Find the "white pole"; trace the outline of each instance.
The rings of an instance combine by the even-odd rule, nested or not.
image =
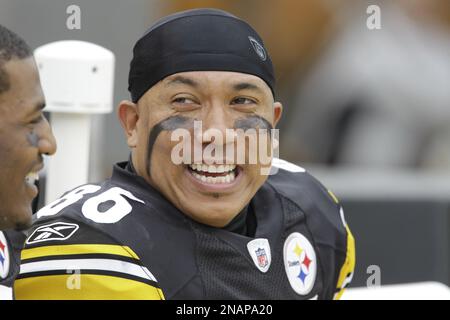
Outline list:
[[[91,135],[91,122],[93,114],[103,114],[112,112],[115,57],[112,52],[95,44],[76,40],[54,42],[40,47],[35,50],[35,56],[47,105],[46,110],[51,112],[51,123],[58,147],[55,155],[49,158],[46,174],[46,204],[54,201],[64,193],[78,186],[88,182],[89,168],[89,158]]]
[[[47,170],[46,191],[46,196],[45,203],[49,203],[57,199],[64,193],[77,186],[88,183],[89,161],[90,135],[91,119],[90,115],[83,114],[61,113],[56,113],[51,114],[51,122],[54,135],[58,143],[57,152],[54,156],[49,157]]]

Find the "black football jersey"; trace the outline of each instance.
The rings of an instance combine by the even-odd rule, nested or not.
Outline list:
[[[20,270],[20,254],[25,238],[25,234],[21,232],[10,230],[6,231],[0,231],[0,300],[10,300],[14,299],[13,286],[14,281]]]
[[[279,168],[257,192],[248,205],[256,220],[254,233],[251,237],[225,229],[208,226],[194,221],[182,213],[142,178],[126,169],[126,162],[117,164],[111,178],[100,184],[89,184],[78,187],[39,211],[37,220],[29,234],[21,258],[21,270],[15,284],[16,298],[21,299],[326,299],[339,298],[352,276],[355,263],[354,240],[344,219],[342,209],[335,196],[303,169],[280,159],[274,159],[274,167]]]

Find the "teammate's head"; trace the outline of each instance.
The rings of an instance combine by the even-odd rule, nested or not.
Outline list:
[[[249,144],[244,144],[244,150],[238,150],[237,139],[229,138],[236,132],[226,131],[234,129],[259,131],[274,128],[281,115],[282,105],[274,100],[275,78],[271,61],[261,39],[254,29],[245,22],[226,12],[213,9],[197,9],[174,14],[164,18],[153,25],[135,45],[133,59],[130,66],[129,85],[132,101],[122,101],[119,107],[119,117],[126,133],[128,145],[132,148],[132,159],[136,171],[184,213],[198,221],[209,225],[221,227],[229,223],[246,205],[268,177],[261,174],[261,162],[249,164]],[[186,135],[174,141],[174,133],[183,128],[190,136],[191,155],[180,164],[173,160],[181,141],[185,142]],[[225,162],[233,166],[205,166],[211,162],[216,163]],[[245,154],[245,163],[238,162],[238,154]],[[200,145],[200,156],[194,157],[196,146]],[[186,148],[182,148],[181,155],[189,154]],[[218,156],[218,150],[223,150],[223,156]]]
[[[37,68],[30,49],[26,43],[18,36],[0,24],[0,162],[0,229],[13,228],[20,229],[30,226],[32,213],[31,204],[37,193],[37,189],[34,185],[34,175],[43,167],[42,154],[54,154],[56,147],[55,141],[48,123],[42,112],[45,102],[41,87]]]

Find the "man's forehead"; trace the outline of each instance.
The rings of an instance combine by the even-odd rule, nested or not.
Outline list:
[[[40,83],[37,69],[33,59],[27,58],[29,59],[17,60],[12,60],[5,64],[5,69],[8,73],[10,85],[8,91],[4,92],[0,95],[0,104],[16,110],[14,112],[21,114],[32,112],[41,108],[45,104],[45,100]]]
[[[244,82],[248,82],[261,87],[266,86],[269,91],[270,89],[264,81],[260,78],[256,76],[249,74],[236,72],[224,71],[189,71],[187,72],[182,72],[170,75],[162,80],[163,85],[182,84],[188,84],[190,83],[194,85],[200,83],[215,82],[228,83],[231,85]]]
[[[22,97],[12,96],[8,99],[4,97],[0,99],[0,107],[5,111],[10,112],[10,117],[17,118],[26,117],[42,111],[45,107],[45,98],[41,95],[31,95],[31,94],[26,97]]]
[[[4,70],[8,73],[10,77],[20,77],[22,76],[29,77],[31,76],[38,77],[38,73],[36,64],[34,59],[31,55],[31,57],[25,58],[24,59],[14,58],[10,60],[3,64]]]
[[[9,79],[12,90],[28,90],[35,87],[40,84],[39,75],[35,62],[33,57],[23,59],[13,59],[4,64],[4,69],[8,74]]]

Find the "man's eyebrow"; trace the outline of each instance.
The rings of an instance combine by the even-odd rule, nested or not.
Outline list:
[[[241,83],[237,83],[232,86],[234,90],[238,91],[243,90],[250,90],[257,91],[261,93],[263,93],[264,92],[261,87],[252,83],[246,82],[239,82]]]
[[[177,76],[167,81],[166,85],[182,84],[197,88],[198,86],[199,88],[199,83],[189,78],[181,76]]]

